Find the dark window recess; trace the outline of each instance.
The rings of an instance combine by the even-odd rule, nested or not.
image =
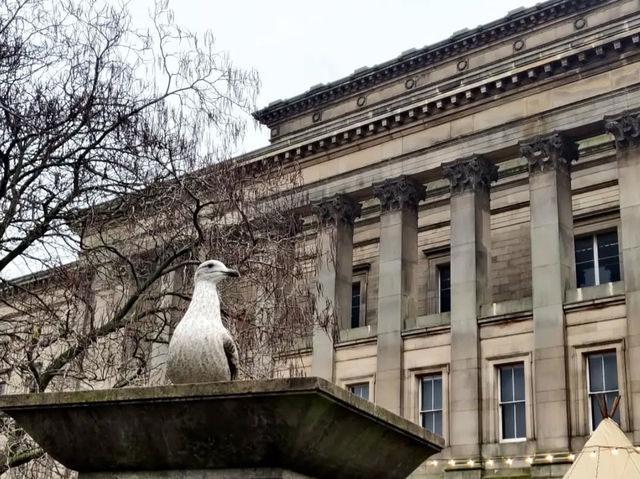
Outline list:
[[[617,370],[616,354],[614,351],[588,355],[588,372],[589,386],[588,390],[590,403],[591,415],[591,424],[592,430],[596,429],[602,419],[602,416],[598,404],[598,400],[602,401],[602,395],[606,396],[607,409],[611,410],[614,400],[619,394]],[[619,408],[617,408],[613,419],[620,424]]]
[[[603,284],[620,280],[620,269],[618,239],[616,230],[584,237],[576,238],[574,242],[575,248],[576,276],[576,281],[577,287],[583,287]]]
[[[439,312],[449,312],[451,309],[450,270],[450,264],[438,266],[438,276]]]
[[[499,371],[500,377],[500,399],[502,439],[506,440],[521,439],[526,437],[524,366],[520,364],[500,367]]]
[[[360,326],[360,305],[361,289],[361,285],[359,281],[352,284],[351,307],[351,328],[356,328]]]

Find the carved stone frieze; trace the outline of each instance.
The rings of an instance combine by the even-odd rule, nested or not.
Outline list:
[[[491,183],[498,179],[498,167],[488,160],[478,155],[459,159],[449,163],[443,164],[443,175],[450,183],[451,195],[467,192],[489,192]]]
[[[312,204],[312,211],[317,217],[319,222],[323,225],[335,225],[342,224],[353,225],[355,220],[361,214],[361,204],[346,195],[340,194],[317,201]]]
[[[407,208],[413,210],[417,209],[418,203],[426,198],[426,188],[418,181],[404,175],[392,179],[388,179],[373,185],[373,194],[379,199],[382,212]]]
[[[539,136],[532,139],[520,142],[520,149],[521,155],[527,159],[528,163],[529,173],[532,174],[550,170],[569,172],[571,163],[578,160],[578,148],[576,143],[561,133],[551,133],[553,134]]]
[[[626,112],[626,111],[619,115],[609,117],[605,117],[605,130],[614,136],[617,149],[623,149],[631,147],[640,147],[640,111]]]

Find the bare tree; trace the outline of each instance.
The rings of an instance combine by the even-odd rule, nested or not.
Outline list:
[[[269,377],[278,373],[279,359],[299,347],[314,323],[304,269],[312,253],[300,245],[301,223],[297,214],[299,173],[295,165],[251,165],[251,158],[229,159],[245,128],[240,114],[252,108],[258,86],[257,73],[236,68],[225,55],[216,51],[210,34],[200,39],[176,26],[166,5],[156,5],[144,30],[134,27],[125,5],[116,7],[98,1],[0,0],[0,279],[0,375],[30,391],[141,385],[158,381],[169,334],[188,302],[194,265],[204,258],[218,258],[242,271],[241,281],[223,285],[223,315],[240,344],[244,377]],[[58,474],[48,458],[4,417],[6,442],[0,470],[32,478]],[[16,281],[5,273],[17,264],[43,271]]]

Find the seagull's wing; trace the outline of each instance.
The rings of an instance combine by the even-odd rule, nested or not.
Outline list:
[[[238,350],[236,344],[228,330],[224,329],[223,342],[225,354],[227,358],[231,376],[231,380],[237,379],[238,369],[239,363]]]

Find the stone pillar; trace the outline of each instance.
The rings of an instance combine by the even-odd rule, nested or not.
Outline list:
[[[451,214],[451,350],[450,415],[450,442],[452,456],[478,459],[480,453],[481,435],[479,363],[479,344],[477,320],[480,305],[490,302],[491,291],[490,270],[491,257],[490,250],[491,237],[490,226],[490,184],[497,179],[497,167],[489,161],[479,156],[475,155],[443,165],[443,174],[450,181],[451,198],[450,202]]]
[[[375,400],[377,404],[397,414],[402,415],[402,369],[403,343],[401,334],[406,318],[415,318],[416,313],[415,300],[416,267],[417,263],[417,211],[418,203],[425,198],[425,186],[405,175],[373,185],[373,193],[379,199],[381,207],[380,224],[378,305],[377,334],[377,363]]]
[[[565,451],[569,449],[568,397],[567,390],[565,336],[565,320],[563,306],[566,290],[575,287],[575,267],[570,165],[578,158],[577,145],[561,134],[555,133],[521,142],[521,154],[527,159],[529,171],[532,274],[534,341],[534,374],[535,428],[538,452]],[[527,430],[531,432],[531,425],[527,425]]]
[[[629,379],[629,397],[622,400],[629,399],[630,423],[634,444],[640,444],[640,244],[640,111],[626,112],[618,116],[605,118],[605,129],[615,136],[617,159],[621,229],[620,240],[626,299],[627,323],[626,347],[627,351],[627,372]]]
[[[351,302],[353,255],[353,229],[355,218],[359,216],[362,206],[346,195],[336,195],[313,204],[312,208],[318,219],[319,226],[316,259],[316,274],[317,290],[315,296],[318,321],[313,333],[312,375],[333,381],[334,371],[334,349],[333,340],[336,333],[334,327],[345,328],[349,326]]]

